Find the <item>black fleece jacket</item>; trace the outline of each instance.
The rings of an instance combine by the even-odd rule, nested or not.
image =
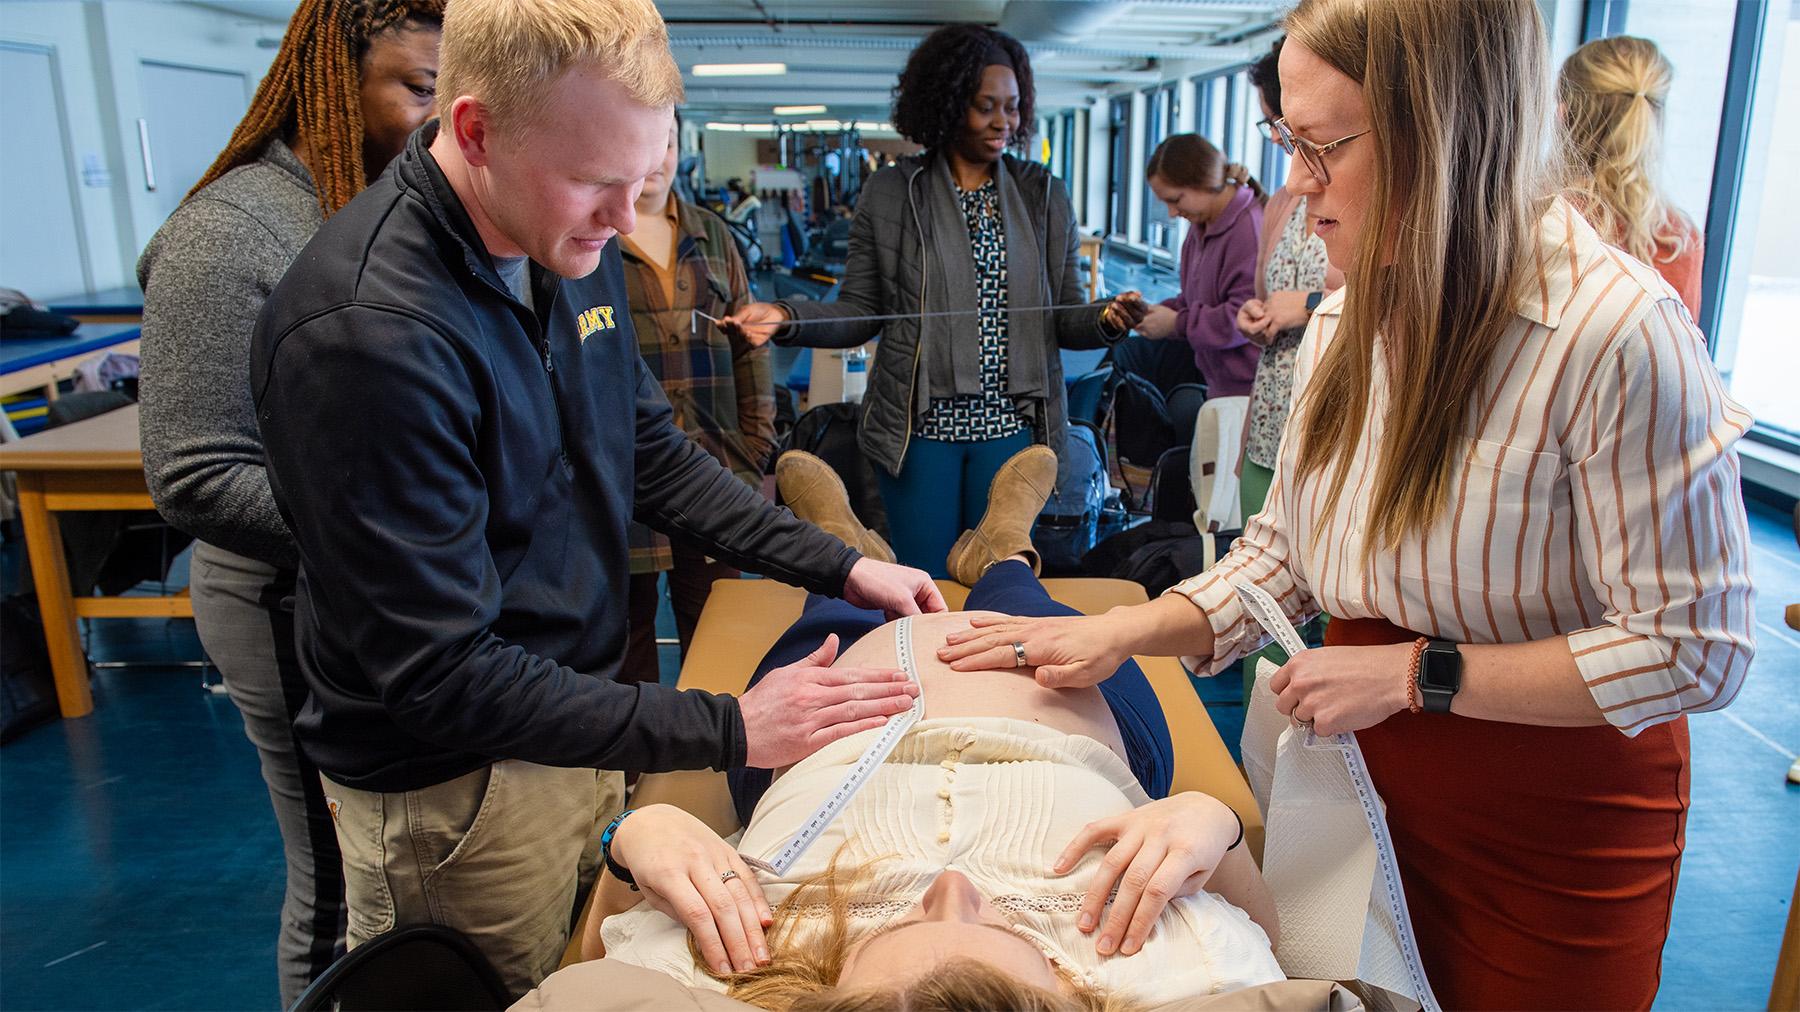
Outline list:
[[[382,177],[324,224],[268,299],[254,333],[251,380],[275,498],[297,541],[301,565],[295,612],[297,659],[311,693],[295,725],[302,745],[324,773],[349,787],[399,792],[440,783],[500,759],[643,772],[740,765],[746,750],[741,711],[732,697],[615,682],[625,649],[628,521],[635,517],[741,567],[824,594],[839,595],[858,553],[760,497],[672,424],[670,407],[642,362],[629,314],[617,245],[609,242],[597,272],[568,281],[531,266],[534,312],[507,291],[468,216],[429,152],[437,123],[423,127]]]

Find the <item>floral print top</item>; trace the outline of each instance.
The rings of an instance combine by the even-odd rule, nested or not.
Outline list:
[[[1276,462],[1282,433],[1287,420],[1296,356],[1306,327],[1297,327],[1282,332],[1262,351],[1253,382],[1247,425],[1246,454],[1251,462],[1272,470]],[[1305,198],[1300,198],[1285,224],[1283,233],[1269,255],[1264,277],[1266,292],[1324,290],[1328,265],[1324,241],[1308,229]]]

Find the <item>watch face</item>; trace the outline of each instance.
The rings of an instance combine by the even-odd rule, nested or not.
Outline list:
[[[1419,681],[1422,688],[1456,691],[1460,685],[1460,655],[1454,649],[1428,648],[1423,654],[1419,674]]]

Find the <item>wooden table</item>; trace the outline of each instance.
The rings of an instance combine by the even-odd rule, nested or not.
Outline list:
[[[88,667],[79,634],[77,618],[156,617],[193,617],[192,603],[185,591],[165,597],[74,596],[70,584],[56,512],[154,509],[144,476],[139,437],[139,408],[131,406],[34,435],[0,448],[0,468],[17,474],[19,505],[62,717],[82,717],[93,710]]]

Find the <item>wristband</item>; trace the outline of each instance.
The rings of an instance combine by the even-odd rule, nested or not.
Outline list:
[[[612,855],[612,845],[617,832],[623,821],[636,810],[628,809],[613,818],[603,831],[600,838],[601,853],[605,868],[617,879],[625,884],[634,892],[639,890],[634,878],[627,868],[615,861]]]
[[[1238,827],[1236,839],[1227,847],[1225,852],[1228,853],[1237,848],[1243,843],[1245,836],[1245,827],[1241,818],[1235,810],[1228,805],[1228,809],[1233,815]]]
[[[1418,676],[1424,649],[1430,643],[1427,637],[1419,637],[1412,646],[1409,668],[1406,677],[1406,683],[1409,713],[1422,713]]]

